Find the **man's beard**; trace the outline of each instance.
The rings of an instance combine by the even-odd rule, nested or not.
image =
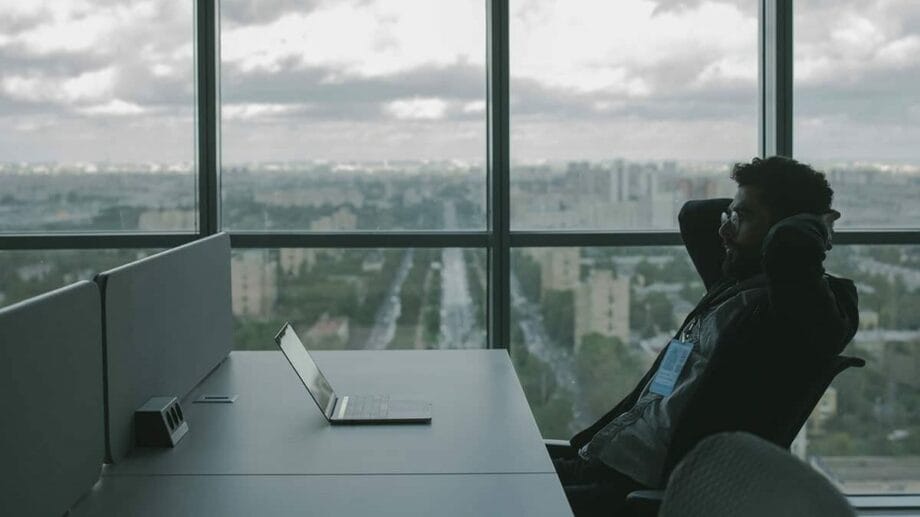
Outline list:
[[[722,263],[722,271],[725,276],[737,280],[742,280],[761,272],[761,262],[759,253],[751,254],[744,253],[736,248],[731,250],[727,250]]]

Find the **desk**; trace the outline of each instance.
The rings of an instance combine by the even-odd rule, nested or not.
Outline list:
[[[487,516],[558,516],[571,514],[556,474],[523,474],[479,475],[281,476],[129,476],[107,477],[72,511],[69,517],[107,517],[118,516],[147,517],[224,517],[387,516],[399,517],[418,516],[482,517]]]
[[[343,394],[388,394],[393,397],[431,400],[434,414],[430,425],[329,426],[280,352],[234,352],[184,399],[183,408],[191,430],[174,449],[136,449],[124,461],[105,467],[100,484],[73,510],[72,516],[122,514],[129,509],[136,515],[153,515],[256,514],[268,515],[309,514],[362,515],[372,512],[385,515],[569,515],[568,505],[506,351],[499,350],[452,350],[444,351],[377,351],[315,352],[314,357],[335,388]],[[237,394],[234,404],[192,404],[200,394]]]

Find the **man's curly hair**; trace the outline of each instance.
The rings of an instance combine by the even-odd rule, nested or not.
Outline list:
[[[833,193],[823,173],[816,171],[810,166],[789,158],[778,156],[773,156],[765,159],[754,158],[751,163],[735,163],[730,176],[740,186],[751,186],[759,189],[775,220],[779,220],[798,213],[809,213],[818,215],[828,212],[831,208]]]

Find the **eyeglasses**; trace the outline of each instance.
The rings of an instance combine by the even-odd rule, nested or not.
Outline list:
[[[732,210],[730,211],[725,211],[721,213],[721,226],[723,226],[727,223],[729,223],[732,230],[737,231],[739,227],[740,221],[740,214],[736,211]]]

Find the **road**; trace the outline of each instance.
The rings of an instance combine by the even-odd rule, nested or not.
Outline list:
[[[582,422],[586,416],[585,400],[575,374],[576,365],[574,355],[570,350],[552,342],[545,329],[539,306],[527,299],[522,290],[518,279],[512,270],[510,281],[512,311],[523,334],[523,344],[532,355],[550,365],[559,387],[565,387],[572,393],[573,407],[573,421]]]
[[[438,348],[445,349],[470,348],[480,348],[486,343],[484,329],[478,328],[474,312],[474,305],[470,293],[470,286],[462,248],[446,248],[442,250],[440,325]],[[456,209],[453,202],[446,202],[445,207],[445,229],[454,229],[457,225]]]
[[[383,301],[376,314],[374,325],[363,348],[367,350],[379,350],[386,349],[395,336],[396,324],[401,314],[401,300],[400,296],[403,285],[413,264],[414,250],[410,248],[405,251],[395,276],[388,289]]]

